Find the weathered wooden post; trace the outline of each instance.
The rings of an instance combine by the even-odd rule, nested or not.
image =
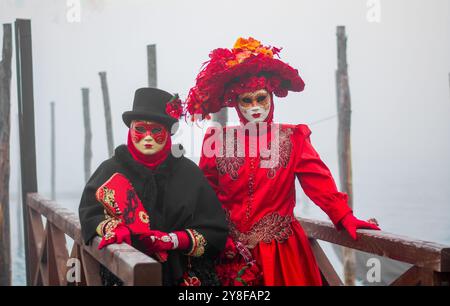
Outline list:
[[[223,108],[218,112],[213,114],[213,121],[217,122],[218,123],[223,127],[226,126],[226,125],[228,121],[228,108]]]
[[[337,26],[337,51],[338,67],[336,73],[337,107],[338,117],[338,147],[339,167],[340,183],[342,191],[348,194],[348,205],[353,209],[352,169],[351,158],[351,140],[350,136],[351,120],[351,104],[348,78],[347,59],[346,53],[347,47],[347,37],[345,31],[345,26]],[[355,255],[353,250],[344,247],[343,252],[344,276],[346,285],[355,285]]]
[[[103,95],[104,106],[106,129],[107,136],[108,152],[110,158],[113,155],[114,145],[113,137],[112,120],[110,102],[108,87],[107,82],[106,72],[99,72],[101,83],[101,87]]]
[[[6,286],[11,285],[11,255],[9,205],[9,190],[10,168],[10,157],[9,153],[10,147],[10,98],[11,76],[12,39],[12,29],[11,24],[3,24],[3,36],[2,59],[0,63],[0,286]]]
[[[56,103],[52,102],[50,103],[51,109],[51,199],[54,200],[56,199],[55,193],[55,185],[56,181],[55,178],[56,170],[56,166],[55,159],[56,161],[55,146],[55,104]]]
[[[90,119],[89,98],[89,88],[82,88],[83,115],[85,131],[85,135],[84,158],[84,168],[85,182],[87,182],[91,175],[91,169],[92,151],[91,147],[92,139],[91,123]]]
[[[29,217],[29,211],[26,204],[27,193],[37,192],[36,162],[35,141],[34,116],[33,70],[32,63],[32,48],[31,21],[26,19],[16,19],[15,24],[16,67],[17,75],[17,84],[19,123],[20,151],[22,188],[23,219],[24,227],[25,249],[25,262],[27,274],[27,284],[31,284],[31,272],[36,268],[37,262],[37,255],[30,251],[37,248],[29,246],[31,234],[28,221]]]
[[[147,45],[147,54],[148,74],[148,87],[157,87],[157,72],[156,51],[156,44],[150,44],[152,45]]]
[[[21,191],[21,179],[20,175],[17,175],[17,202],[16,200],[17,205],[16,209],[17,227],[17,235],[18,255],[21,259],[24,254],[24,247],[25,249],[24,240],[23,216],[22,210],[22,206],[19,204],[22,203],[22,199],[20,189]],[[17,163],[17,173],[21,173],[20,164],[21,163]]]

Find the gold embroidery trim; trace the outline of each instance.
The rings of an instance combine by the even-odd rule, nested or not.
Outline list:
[[[190,237],[191,239],[192,246],[190,250],[187,254],[188,256],[199,257],[203,255],[205,251],[205,248],[207,244],[207,242],[203,235],[196,231],[197,230],[190,229],[186,229],[186,231]]]
[[[103,237],[104,233],[104,227],[107,222],[109,222],[109,219],[106,219],[99,223],[96,229],[96,233],[101,237]]]
[[[250,249],[254,248],[259,242],[270,243],[274,240],[281,243],[287,240],[293,233],[291,225],[293,218],[290,216],[282,216],[278,213],[273,213],[266,215],[253,225],[249,231],[245,232],[240,232],[237,228],[235,224],[231,222],[228,212],[227,216],[230,229],[230,234],[234,240],[240,242]]]
[[[141,221],[145,224],[148,224],[149,222],[149,218],[148,214],[144,211],[140,211],[139,213],[139,217]]]
[[[120,220],[113,218],[109,218],[103,221],[97,226],[96,231],[99,236],[103,237],[107,240],[111,239],[116,236],[115,235],[115,231],[114,231],[121,222]]]
[[[111,214],[115,216],[119,216],[123,214],[121,212],[119,207],[115,200],[115,190],[111,189],[108,188],[104,186],[101,190],[103,191],[102,197],[99,196],[100,188],[97,192],[97,199],[98,199],[105,204],[105,208],[108,210],[109,214]]]

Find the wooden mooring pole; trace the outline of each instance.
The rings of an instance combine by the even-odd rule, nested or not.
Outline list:
[[[223,127],[225,127],[228,121],[228,113],[227,109],[229,108],[224,107],[226,108],[222,108],[219,112],[213,114],[213,121],[214,121],[218,123]]]
[[[12,44],[12,29],[11,24],[3,24],[3,37],[2,58],[0,64],[0,286],[6,286],[11,285],[11,249],[10,226],[9,203],[9,190],[10,168],[10,124],[11,72]]]
[[[148,75],[148,87],[152,87],[156,88],[157,86],[157,71],[156,50],[156,45],[154,44],[150,44],[152,45],[147,45],[147,55]]]
[[[99,72],[99,74],[101,82],[101,87],[103,95],[104,109],[105,114],[106,130],[107,135],[108,155],[110,158],[113,154],[114,148],[113,134],[112,123],[112,119],[109,94],[108,88],[106,72]]]
[[[55,102],[51,102],[50,104],[51,112],[51,199],[54,200],[56,199],[56,193],[55,189],[56,181],[56,163],[55,134]]]
[[[32,44],[31,21],[26,19],[16,19],[15,24],[16,67],[19,122],[20,152],[22,187],[23,222],[24,226],[25,250],[25,264],[27,275],[27,284],[31,284],[31,267],[35,267],[37,260],[37,254],[30,252],[30,249],[35,249],[34,246],[29,247],[30,236],[28,218],[29,220],[29,211],[26,204],[27,194],[37,192],[36,160],[35,141],[34,116],[33,70],[32,63]]]
[[[336,73],[337,107],[338,117],[338,147],[339,167],[340,183],[342,191],[348,194],[348,205],[353,208],[352,170],[351,157],[351,139],[350,135],[351,121],[351,103],[348,76],[347,55],[347,38],[345,30],[345,26],[337,26],[337,53],[338,67]],[[353,249],[343,248],[344,280],[346,285],[355,285],[355,255]]]
[[[20,259],[25,259],[23,258],[24,254],[24,247],[25,249],[24,240],[23,215],[22,208],[22,207],[20,203],[22,203],[21,188],[21,179],[20,175],[17,175],[17,198],[16,203],[17,207],[16,208],[17,230],[17,243],[18,255]],[[21,173],[20,163],[17,163],[17,173]]]
[[[92,139],[91,123],[90,119],[89,98],[89,88],[82,88],[83,115],[85,131],[84,159],[84,169],[85,183],[89,180],[91,173],[91,169],[92,151],[91,147]]]

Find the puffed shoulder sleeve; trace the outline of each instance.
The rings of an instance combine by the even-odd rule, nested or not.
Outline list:
[[[201,155],[199,163],[199,167],[208,181],[210,185],[217,194],[218,192],[218,171],[216,165],[216,160],[217,146],[218,142],[216,140],[220,133],[220,129],[216,128],[209,128],[206,133],[203,140]]]
[[[348,199],[347,194],[338,191],[336,184],[329,169],[321,159],[311,143],[310,137],[311,132],[308,126],[300,124],[296,126],[294,134],[296,146],[297,146],[295,164],[295,173],[306,195],[327,214],[335,226],[337,227],[340,220],[351,211],[347,203]]]

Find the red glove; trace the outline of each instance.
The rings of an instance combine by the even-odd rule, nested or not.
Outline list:
[[[131,245],[131,235],[129,230],[126,226],[121,223],[117,223],[117,220],[107,221],[104,227],[107,230],[103,230],[103,236],[101,241],[97,249],[101,249],[108,245],[115,243],[120,244],[124,242]]]
[[[380,230],[380,229],[376,224],[372,223],[371,223],[357,219],[352,213],[348,213],[340,222],[340,223],[354,240],[357,240],[357,235],[356,230],[359,229],[365,229]]]
[[[170,233],[167,233],[155,230],[151,230],[149,234],[139,236],[142,243],[143,243],[147,254],[152,254],[157,252],[161,252],[178,249],[179,250],[185,250],[189,248],[191,242],[188,234],[184,231],[178,231]]]

